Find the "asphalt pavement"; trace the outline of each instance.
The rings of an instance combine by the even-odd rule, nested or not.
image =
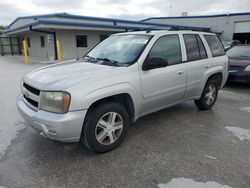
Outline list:
[[[31,128],[25,122],[18,113],[15,104],[15,98],[19,91],[19,86],[22,75],[26,72],[42,66],[41,64],[34,64],[26,65],[12,57],[0,57],[0,145],[0,187],[48,187],[52,188],[63,187],[100,187],[107,188],[124,187],[133,188],[156,187],[177,188],[177,184],[183,183],[186,188],[195,184],[199,187],[206,186],[210,188],[215,188],[215,184],[219,188],[250,188],[250,84],[240,83],[231,83],[221,90],[214,108],[209,111],[198,111],[192,101],[183,103],[178,105],[141,118],[130,128],[129,133],[123,144],[117,150],[104,154],[98,154],[90,152],[79,143],[66,144],[52,141],[39,135]]]

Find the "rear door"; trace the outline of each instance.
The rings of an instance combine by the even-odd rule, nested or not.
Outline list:
[[[200,95],[200,89],[203,83],[206,72],[211,66],[210,60],[209,62],[208,60],[208,56],[204,46],[204,44],[200,35],[196,34],[183,34],[183,37],[185,45],[186,51],[187,71],[187,87],[185,97],[186,99],[198,96]]]

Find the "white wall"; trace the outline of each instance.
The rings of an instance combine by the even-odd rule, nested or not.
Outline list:
[[[213,32],[223,33],[222,34],[222,39],[232,39],[234,31],[235,23],[239,21],[249,21],[250,19],[250,15],[243,15],[241,16],[235,16],[217,17],[189,18],[174,18],[154,19],[148,20],[145,22],[150,22],[166,24],[181,25],[191,26],[204,27],[210,27]]]
[[[85,54],[97,44],[100,42],[100,36],[101,34],[106,35],[110,35],[114,32],[102,31],[93,31],[73,30],[57,30],[56,33],[57,40],[61,41],[60,42],[61,47],[62,59],[65,60],[73,59],[81,57]],[[42,33],[34,32],[30,32],[29,34],[21,35],[18,36],[23,38],[27,41],[28,36],[30,39],[31,47],[28,47],[29,56],[47,59],[49,60],[55,58],[53,35],[51,34]],[[84,48],[77,48],[76,45],[76,35],[87,35],[87,41],[88,47]],[[44,36],[45,38],[45,47],[43,48],[41,47],[40,36]],[[47,38],[49,34],[51,38],[51,42],[48,42]]]
[[[27,41],[26,42],[28,46],[27,39],[28,38],[30,38],[30,47],[28,47],[28,50],[29,56],[34,57],[45,58],[50,59],[50,57],[55,58],[54,55],[54,50],[53,35],[49,34],[43,33],[33,32],[28,33],[30,34],[20,35],[18,36],[22,38],[23,38]],[[41,45],[40,36],[44,36],[45,40],[45,47],[42,48]],[[48,34],[52,38],[51,42],[48,42],[47,38]]]
[[[74,31],[68,30],[56,30],[57,38],[60,41],[61,47],[62,58],[65,60],[70,59],[82,57],[85,54],[97,44],[100,42],[100,36],[101,34],[110,35],[112,34],[112,32],[102,31],[86,31],[78,30],[80,31],[72,30]],[[77,48],[76,45],[76,35],[87,35],[87,41],[88,47],[84,48]]]

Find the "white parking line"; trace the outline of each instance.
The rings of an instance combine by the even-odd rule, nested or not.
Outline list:
[[[219,90],[219,93],[226,94],[235,94],[235,92],[228,91],[224,90]]]
[[[250,112],[250,107],[244,107],[242,108],[239,109],[246,112]]]
[[[217,158],[213,156],[207,155],[204,156],[210,159],[216,160]]]
[[[158,184],[159,188],[231,188],[230,186],[218,184],[218,183],[210,181],[208,182],[202,183],[204,182],[195,182],[195,181],[191,179],[181,178],[173,178],[169,183],[165,184]]]
[[[226,127],[226,129],[234,134],[234,136],[235,136],[242,141],[244,141],[246,138],[246,140],[250,140],[250,129],[245,129],[237,127]]]

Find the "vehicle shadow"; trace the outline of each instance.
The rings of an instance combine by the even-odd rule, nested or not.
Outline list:
[[[108,173],[111,179],[115,179],[118,174],[127,174],[120,182],[125,183],[132,180],[136,182],[138,177],[152,186],[156,184],[150,181],[146,182],[144,178],[149,171],[136,178],[131,172],[135,173],[139,170],[143,172],[147,166],[151,169],[156,157],[158,160],[155,170],[165,161],[170,169],[176,161],[183,161],[187,160],[184,156],[188,153],[191,155],[197,155],[190,153],[190,149],[194,151],[196,147],[204,148],[206,143],[210,143],[214,142],[212,138],[207,136],[207,132],[211,135],[215,135],[216,129],[207,123],[202,123],[205,118],[209,118],[211,123],[215,115],[213,111],[197,111],[192,101],[177,105],[143,117],[133,124],[129,130],[127,138],[121,146],[115,150],[104,154],[96,154],[86,149],[80,142],[71,144],[56,142],[40,136],[29,127],[22,131],[12,144],[11,148],[6,156],[3,160],[5,168],[3,176],[8,176],[10,183],[18,182],[22,185],[30,184],[28,180],[32,180],[38,187],[42,184],[47,186],[52,185],[56,182],[61,185],[63,184],[68,185],[70,181],[73,184],[78,184],[83,187],[87,187],[94,184],[100,187],[104,184],[109,185],[109,179],[105,180]],[[197,139],[203,139],[199,143]],[[202,145],[197,146],[197,142]],[[99,179],[94,178],[99,176]],[[197,158],[197,156],[192,157]]]
[[[227,88],[238,89],[242,89],[245,90],[243,89],[249,90],[250,88],[250,83],[245,82],[231,81],[232,82],[227,82],[225,86],[223,87]]]

